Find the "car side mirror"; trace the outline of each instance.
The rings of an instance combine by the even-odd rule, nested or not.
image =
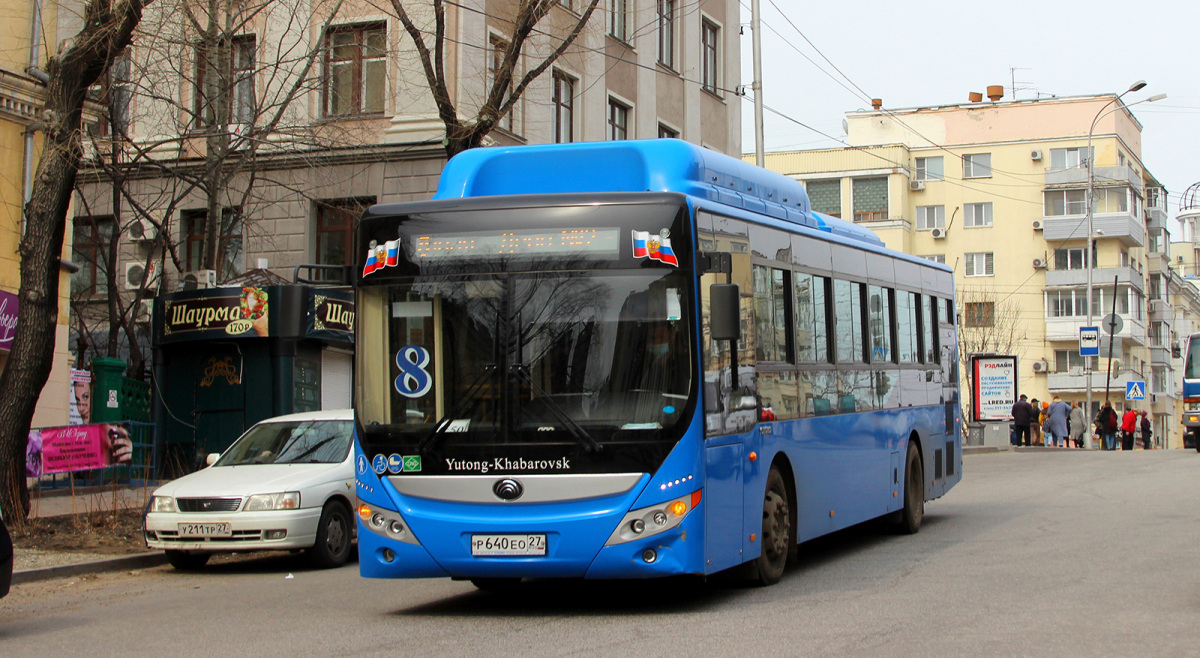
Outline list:
[[[739,286],[735,284],[712,284],[710,288],[710,331],[712,340],[738,340],[740,333],[740,315],[739,311],[740,299]]]
[[[221,457],[220,453],[209,453],[206,458],[206,466],[211,466]]]

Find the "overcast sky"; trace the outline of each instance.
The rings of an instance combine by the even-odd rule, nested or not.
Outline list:
[[[1200,2],[1155,0],[1077,2],[1014,0],[993,4],[948,0],[926,0],[920,3],[873,0],[842,2],[800,2],[796,0],[760,0],[763,25],[763,104],[787,117],[764,111],[766,151],[836,147],[840,144],[794,122],[799,122],[841,140],[844,112],[870,108],[869,98],[882,98],[885,109],[965,103],[969,91],[985,92],[988,85],[1005,85],[1005,101],[1014,99],[1011,89],[1015,76],[1018,99],[1123,92],[1137,79],[1146,79],[1148,87],[1123,97],[1126,104],[1164,92],[1167,99],[1130,108],[1143,126],[1143,160],[1146,167],[1170,192],[1170,217],[1174,217],[1185,188],[1200,181],[1200,59],[1194,36],[1200,23]],[[749,0],[743,0],[742,77],[747,88],[753,80]],[[754,152],[753,102],[743,101],[743,151]],[[1180,238],[1176,223],[1171,222],[1173,239]]]

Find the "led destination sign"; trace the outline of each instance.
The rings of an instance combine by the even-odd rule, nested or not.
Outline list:
[[[616,259],[619,255],[619,228],[606,229],[561,229],[549,231],[497,231],[424,235],[416,237],[414,252],[416,259],[446,259],[488,257],[500,255],[523,257],[541,256],[586,255],[594,257]]]

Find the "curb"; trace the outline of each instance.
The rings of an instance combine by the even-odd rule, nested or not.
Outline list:
[[[37,569],[30,569],[13,572],[11,584],[15,585],[71,576],[159,566],[167,562],[165,552],[152,552],[95,561],[55,566]]]
[[[1011,449],[1007,447],[991,446],[965,446],[961,450],[963,455],[988,454],[1011,451]]]

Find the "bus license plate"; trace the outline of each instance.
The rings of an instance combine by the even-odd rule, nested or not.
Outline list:
[[[178,535],[181,537],[231,537],[230,523],[178,523]]]
[[[474,534],[471,540],[472,556],[546,556],[547,539],[545,534],[494,535]]]

